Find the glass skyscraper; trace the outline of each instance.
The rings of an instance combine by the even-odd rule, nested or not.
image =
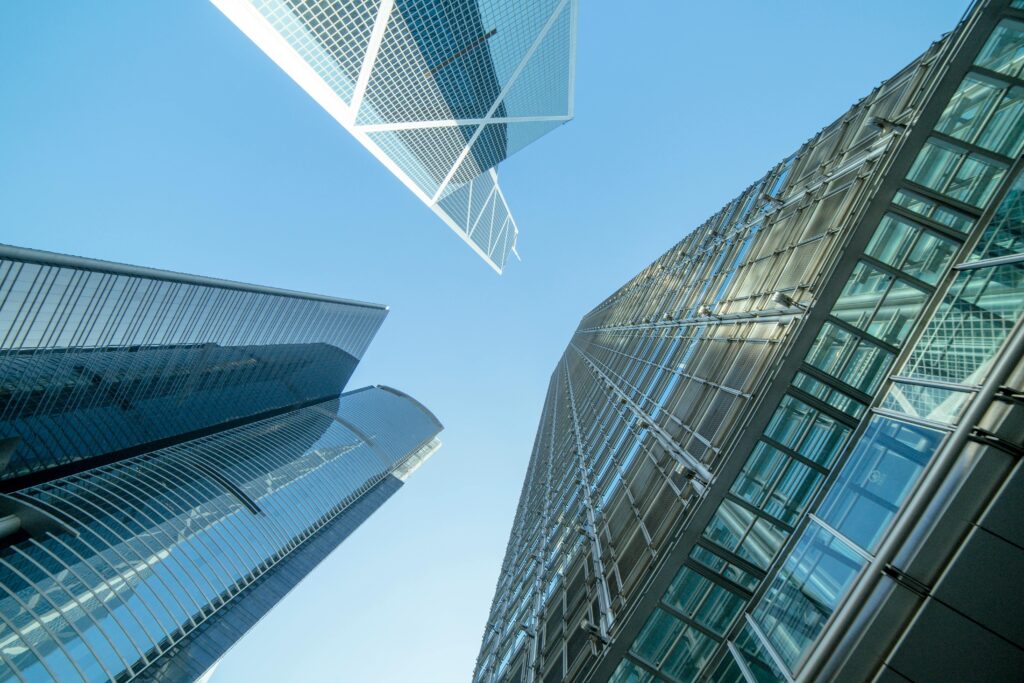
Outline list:
[[[1023,473],[1024,294],[1024,1],[976,2],[956,29],[878,87],[586,315],[554,371],[473,678],[474,683],[875,681],[879,682],[1018,681],[1024,669]]]
[[[215,5],[499,274],[515,248],[518,230],[498,183],[495,165],[572,118],[577,0],[535,0],[527,4],[504,0],[362,0],[340,3],[327,0],[212,0]]]
[[[440,422],[416,400],[392,388],[377,386],[341,393],[388,310],[381,306],[9,247],[0,249],[0,680],[195,680],[354,529],[403,484],[410,473],[439,448]]]

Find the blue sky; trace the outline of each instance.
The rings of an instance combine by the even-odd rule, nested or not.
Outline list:
[[[519,249],[524,259],[498,277],[212,6],[202,2],[7,0],[0,8],[0,242],[384,303],[392,310],[349,387],[381,382],[405,390],[430,407],[446,425],[443,449],[229,654],[214,677],[215,683],[269,680],[447,683],[469,680],[506,543],[550,373],[581,316],[763,173],[954,26],[966,7],[964,0],[761,1],[628,3],[585,0],[580,13],[576,118],[501,166],[502,186],[521,229]]]

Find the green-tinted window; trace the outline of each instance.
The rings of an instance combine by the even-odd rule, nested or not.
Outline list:
[[[978,74],[968,74],[954,95],[935,129],[956,138],[1006,156],[1013,157],[1019,154],[1024,134],[1024,89]]]
[[[679,571],[662,599],[664,603],[676,609],[679,613],[719,635],[723,635],[746,602],[742,597],[704,577],[689,567],[683,566]]]
[[[825,322],[806,359],[809,364],[859,390],[871,395],[875,392],[887,373],[893,360],[892,354],[866,340],[860,339],[834,324]]]
[[[699,545],[694,545],[689,556],[697,562],[734,583],[752,592],[760,581],[757,577],[729,562],[709,549]]]
[[[895,514],[916,483],[920,474],[942,439],[942,432],[884,417],[875,417],[868,426],[818,512],[818,516],[846,537],[866,550],[873,552]]]
[[[905,218],[892,214],[887,214],[882,220],[866,250],[867,254],[924,282],[935,284],[946,270],[959,247],[955,241],[923,229]]]
[[[690,683],[697,679],[713,654],[717,646],[718,642],[692,627],[687,627],[666,658],[661,670],[670,679],[679,683]]]
[[[833,407],[855,418],[859,418],[866,407],[863,403],[848,396],[844,393],[803,372],[798,372],[793,381],[793,386],[823,401]]]
[[[942,205],[935,201],[913,192],[906,190],[899,190],[894,197],[893,203],[959,232],[964,233],[969,233],[973,225],[973,220],[964,214]]]
[[[736,649],[745,662],[749,670],[753,675],[757,683],[784,683],[785,677],[752,629],[749,624],[744,624],[734,642]]]
[[[766,436],[799,453],[810,460],[826,467],[830,465],[851,429],[829,416],[788,394],[782,400],[765,431]]]
[[[1004,198],[968,260],[975,261],[1024,253],[1024,174],[1018,176]]]
[[[954,199],[976,207],[982,207],[988,202],[1005,173],[1006,167],[999,162],[970,153],[946,142],[933,139],[926,143],[914,163],[908,175],[908,179]]]
[[[957,420],[971,395],[970,393],[939,387],[907,383],[896,381],[891,386],[884,398],[880,407],[915,417],[937,422],[951,424]]]
[[[655,681],[654,676],[643,669],[635,663],[625,658],[616,669],[608,683],[652,683]]]
[[[731,488],[732,493],[756,506],[781,521],[793,524],[806,506],[821,478],[821,474],[779,450],[763,442],[759,442]]]
[[[1010,19],[1004,19],[995,29],[980,52],[975,64],[988,69],[1013,76],[1018,76],[1024,61],[1024,24]]]
[[[704,531],[704,536],[725,549],[761,568],[766,569],[785,540],[787,533],[784,529],[746,509],[732,500],[723,501]]]
[[[771,644],[791,672],[819,634],[865,563],[864,559],[817,524],[812,523],[806,529],[753,614]]]
[[[656,668],[660,666],[666,655],[683,629],[683,623],[663,610],[656,608],[630,648],[630,653],[643,661]]]

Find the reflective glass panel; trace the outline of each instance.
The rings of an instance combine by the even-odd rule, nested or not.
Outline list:
[[[845,464],[838,479],[819,508],[818,516],[855,543],[872,553],[892,519],[916,483],[922,471],[942,439],[943,432],[877,415],[870,423]]]

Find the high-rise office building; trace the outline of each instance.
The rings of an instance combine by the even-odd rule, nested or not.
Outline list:
[[[217,7],[496,271],[501,272],[510,253],[514,253],[518,230],[498,183],[495,165],[572,118],[577,0],[535,0],[527,4],[505,0],[362,0],[341,3],[328,0],[212,0]]]
[[[806,143],[584,317],[552,377],[473,679],[474,683],[875,681],[881,682],[1018,681],[1024,668],[1024,639],[1019,612],[1024,600],[1024,477],[1022,466],[1024,259],[1024,1],[981,0],[953,31]]]
[[[402,485],[411,472],[438,449],[441,424],[422,405],[399,391],[381,386],[340,393],[388,311],[381,306],[10,247],[0,247],[0,639],[0,681],[195,680],[354,529]]]

